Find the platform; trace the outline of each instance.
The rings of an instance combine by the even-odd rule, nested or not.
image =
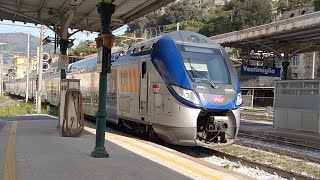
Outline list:
[[[271,135],[278,136],[286,138],[288,138],[300,141],[306,141],[314,143],[312,144],[316,144],[320,145],[320,138],[319,134],[301,131],[290,130],[284,129],[274,128],[273,123],[274,122],[268,121],[263,121],[245,120],[241,120],[240,125],[240,132],[244,132],[242,131],[249,132],[258,134]]]
[[[61,137],[57,131],[56,127],[58,120],[54,117],[33,115],[31,116],[25,116],[6,118],[0,118],[0,179],[9,180],[62,180],[70,179],[81,180],[83,179],[106,180],[150,179],[155,180],[159,179],[163,180],[196,179],[249,179],[248,177],[220,167],[200,161],[161,146],[132,137],[128,137],[110,129],[106,135],[107,139],[105,142],[106,148],[111,157],[104,159],[95,159],[90,156],[94,146],[95,140],[95,128],[86,126],[85,128],[86,132],[79,138],[75,138]]]

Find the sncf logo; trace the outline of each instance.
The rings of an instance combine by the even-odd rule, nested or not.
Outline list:
[[[216,104],[220,104],[224,103],[224,97],[220,96],[213,96],[213,102]]]
[[[159,94],[160,92],[160,85],[158,84],[153,84],[153,85],[152,89],[154,94]]]

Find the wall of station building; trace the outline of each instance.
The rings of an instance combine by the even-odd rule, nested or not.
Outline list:
[[[305,53],[299,54],[293,57],[290,62],[289,69],[289,79],[312,79],[314,72],[314,78],[320,78],[320,52],[312,52],[308,53]]]

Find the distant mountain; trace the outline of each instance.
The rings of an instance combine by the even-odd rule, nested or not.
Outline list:
[[[0,33],[0,43],[6,43],[3,47],[4,52],[5,50],[4,57],[4,63],[10,63],[10,62],[12,58],[13,54],[25,56],[27,56],[27,48],[28,38],[26,33]],[[30,35],[30,58],[36,56],[37,51],[37,47],[38,47],[40,43],[40,39],[39,38],[32,35]],[[52,52],[54,48],[53,44],[49,44],[44,46],[44,52],[48,52],[50,51]],[[1,52],[1,46],[0,48],[0,54]]]

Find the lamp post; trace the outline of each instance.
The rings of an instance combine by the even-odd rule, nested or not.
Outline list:
[[[94,150],[91,154],[92,157],[97,158],[105,158],[110,157],[104,146],[105,140],[106,118],[107,113],[106,110],[106,102],[107,86],[106,88],[107,80],[107,71],[110,67],[111,61],[111,48],[113,43],[114,37],[111,32],[110,28],[111,18],[115,10],[115,5],[104,2],[97,5],[97,10],[100,15],[101,25],[101,37],[96,39],[97,43],[97,47],[99,47],[98,44],[102,45],[102,59],[102,64],[99,82],[99,105],[98,110],[96,114],[96,120],[97,124],[96,129],[96,140]]]

